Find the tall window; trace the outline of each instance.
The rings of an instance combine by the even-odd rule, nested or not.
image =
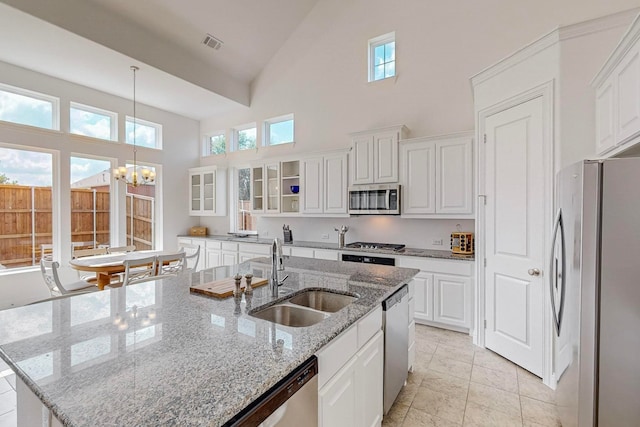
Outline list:
[[[0,148],[0,269],[37,265],[42,257],[51,257],[53,248],[52,204],[53,156],[49,153],[4,147]]]
[[[376,81],[396,76],[396,60],[395,37],[395,31],[369,40],[369,81]]]
[[[219,133],[212,134],[205,137],[205,146],[204,155],[217,155],[226,153],[226,136],[224,132],[217,132]]]
[[[110,244],[110,202],[111,180],[110,161],[79,157],[70,157],[71,194],[71,240],[73,249],[91,248]]]
[[[117,140],[117,114],[113,112],[72,102],[70,109],[70,133],[74,134],[87,136],[95,138],[110,140]]]
[[[59,99],[54,97],[23,89],[14,87],[8,85],[0,84],[0,120],[20,124],[55,130],[59,130]]]
[[[237,169],[237,183],[238,199],[236,207],[237,212],[236,227],[236,231],[257,231],[257,221],[255,217],[251,215],[251,199],[250,176],[250,168]]]
[[[136,118],[135,123],[135,141],[137,146],[161,149],[162,147],[162,125],[148,121],[143,120]],[[134,140],[134,123],[133,118],[127,116],[126,121],[126,144],[133,144]]]
[[[265,145],[276,145],[294,142],[294,119],[293,114],[267,120],[265,122]]]
[[[253,125],[248,125],[234,129],[233,131],[235,146],[235,150],[240,151],[250,149],[254,149],[257,147],[256,140],[257,134],[257,130],[255,124],[251,124]]]
[[[155,249],[156,206],[155,189],[155,182],[150,184],[134,187],[127,184],[126,227],[126,245],[136,245],[136,250],[146,250]],[[148,165],[138,165],[138,170],[145,168],[153,172],[157,173],[156,168]],[[133,164],[126,164],[127,169],[133,168]]]

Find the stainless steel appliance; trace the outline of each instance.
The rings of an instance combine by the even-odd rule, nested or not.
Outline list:
[[[383,409],[386,416],[405,383],[408,373],[408,286],[405,284],[392,295],[383,302],[384,351]]]
[[[400,215],[400,185],[396,184],[380,184],[378,185],[362,185],[349,187],[348,191],[349,195],[349,213],[359,215],[365,214],[386,215]]]
[[[637,365],[640,352],[640,263],[640,158],[580,162],[560,172],[557,177],[557,213],[554,231],[554,244],[550,265],[549,286],[554,318],[554,370],[558,383],[556,396],[559,414],[563,427],[614,426],[636,426],[640,421],[640,370]]]
[[[400,251],[404,249],[406,245],[400,244],[377,243],[369,242],[353,242],[346,245],[345,248],[358,249],[379,250],[383,250]]]
[[[224,427],[231,426],[238,427],[242,426],[281,427],[317,426],[318,402],[318,365],[316,356],[313,356],[297,368],[246,408],[226,423]]]
[[[395,258],[380,257],[368,256],[348,254],[342,254],[342,261],[356,262],[363,263],[375,264],[384,265],[395,266]]]

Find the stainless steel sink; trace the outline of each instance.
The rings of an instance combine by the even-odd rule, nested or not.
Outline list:
[[[323,320],[329,316],[328,314],[296,306],[284,304],[279,304],[262,309],[250,314],[251,316],[276,323],[287,326],[296,327],[304,327],[311,326]]]
[[[357,299],[357,297],[319,290],[310,290],[295,296],[288,300],[290,303],[306,307],[325,312],[334,313],[345,307]]]

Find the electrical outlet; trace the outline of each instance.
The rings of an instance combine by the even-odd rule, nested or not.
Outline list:
[[[443,239],[433,239],[432,244],[432,245],[436,245],[441,246],[443,245]]]
[[[322,239],[329,239],[329,234],[327,233],[323,233],[321,236]]]
[[[268,231],[264,231],[262,234],[263,237],[267,237],[269,234],[269,232]]]

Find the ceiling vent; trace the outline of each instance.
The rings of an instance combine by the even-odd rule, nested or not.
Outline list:
[[[223,43],[223,42],[210,34],[207,34],[202,43],[207,46],[216,50],[219,50]]]

